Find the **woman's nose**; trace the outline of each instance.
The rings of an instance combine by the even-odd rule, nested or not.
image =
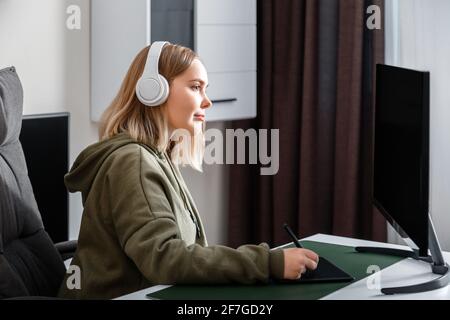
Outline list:
[[[201,108],[204,109],[208,108],[212,106],[212,103],[210,99],[205,95],[203,101]]]

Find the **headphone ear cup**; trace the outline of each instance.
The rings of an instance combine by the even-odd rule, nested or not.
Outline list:
[[[167,100],[169,93],[169,86],[167,81],[164,76],[158,75],[158,79],[150,78],[140,78],[136,86],[136,93],[138,98],[144,105],[149,106],[159,106]]]
[[[149,78],[140,78],[136,86],[136,93],[138,98],[143,104],[148,106],[152,106],[155,101],[157,101],[160,95],[161,87],[159,79]]]

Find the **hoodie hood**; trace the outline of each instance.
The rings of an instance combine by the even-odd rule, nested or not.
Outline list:
[[[129,144],[139,144],[151,149],[161,158],[162,154],[153,148],[138,142],[125,133],[120,133],[111,138],[103,140],[89,146],[81,152],[75,161],[69,173],[66,174],[64,178],[65,185],[70,192],[82,192],[83,204],[84,204],[96,176],[100,168],[109,155],[119,148]]]

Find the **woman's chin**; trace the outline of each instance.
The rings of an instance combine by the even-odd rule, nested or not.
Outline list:
[[[203,121],[192,121],[181,127],[177,129],[173,130],[173,133],[177,135],[183,135],[187,134],[188,131],[190,135],[191,136],[195,136],[195,135],[203,133],[204,123]]]
[[[185,129],[188,130],[192,137],[193,136],[203,132],[204,121],[199,121],[193,120],[187,127],[186,125]]]
[[[202,121],[195,121],[193,127],[193,131],[192,131],[194,135],[203,134],[204,132],[205,124],[204,120]]]

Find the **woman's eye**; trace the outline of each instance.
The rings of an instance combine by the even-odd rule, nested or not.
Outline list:
[[[192,89],[197,91],[200,90],[200,86],[198,85],[194,86],[193,85]]]

